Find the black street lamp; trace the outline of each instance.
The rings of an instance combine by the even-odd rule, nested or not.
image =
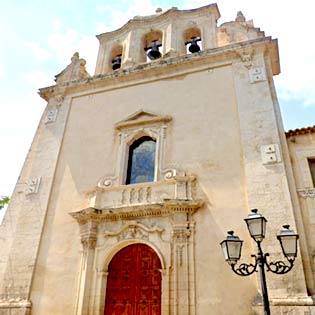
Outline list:
[[[230,265],[234,273],[241,276],[249,276],[259,269],[264,307],[265,315],[270,315],[270,311],[265,272],[265,266],[267,271],[277,274],[284,274],[290,271],[293,267],[295,259],[297,255],[297,243],[299,236],[289,229],[290,225],[284,225],[283,229],[277,237],[280,243],[283,253],[289,264],[289,265],[282,261],[268,262],[267,258],[270,254],[262,252],[261,243],[265,237],[266,225],[267,220],[259,213],[257,209],[253,209],[245,220],[250,234],[256,243],[258,248],[257,255],[252,255],[255,260],[253,264],[242,263],[237,267],[236,265],[241,256],[242,245],[243,241],[237,236],[235,236],[233,231],[229,231],[226,239],[220,243],[223,252],[224,258]]]

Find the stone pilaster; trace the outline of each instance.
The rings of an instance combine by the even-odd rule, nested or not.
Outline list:
[[[64,99],[58,95],[50,98],[46,109],[40,122],[38,130],[31,147],[12,197],[12,203],[8,209],[1,229],[5,230],[8,237],[6,240],[0,240],[1,273],[0,276],[0,314],[29,315],[31,310],[30,292],[39,248],[46,215],[49,204],[50,191],[52,187],[62,140],[70,106],[70,99]],[[58,116],[55,121],[46,124],[46,117],[48,112],[58,107]],[[6,241],[9,244],[2,246],[2,241]]]
[[[95,253],[95,249],[97,238],[98,221],[89,221],[87,222],[80,222],[80,229],[81,241],[83,249],[82,251],[80,269],[77,298],[76,308],[75,315],[88,315],[89,313],[90,291],[92,279],[93,266]]]
[[[268,220],[266,239],[263,244],[265,250],[271,254],[270,260],[280,258],[281,252],[280,245],[275,237],[281,228],[281,222],[290,224],[296,231],[294,212],[289,189],[286,171],[283,161],[283,150],[280,135],[283,131],[279,125],[276,118],[277,105],[270,92],[270,70],[265,64],[264,51],[256,51],[256,55],[250,55],[238,63],[234,63],[234,80],[239,116],[240,132],[243,150],[244,174],[246,181],[246,192],[248,208],[258,208]],[[307,297],[305,278],[299,253],[294,269],[288,275],[280,276],[268,274],[269,298],[288,298],[293,295],[298,298]],[[265,151],[265,147],[273,149],[269,152]]]
[[[173,262],[173,297],[172,295],[173,303],[172,302],[173,307],[172,314],[177,315],[191,315],[195,313],[195,293],[194,270],[193,247],[194,246],[193,239],[194,230],[193,223],[185,220],[187,218],[187,214],[183,214],[182,219],[184,220],[178,220],[180,216],[176,216],[177,219],[173,222],[172,238]]]

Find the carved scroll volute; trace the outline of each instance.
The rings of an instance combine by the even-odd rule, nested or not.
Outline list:
[[[94,249],[96,245],[97,237],[98,222],[96,221],[91,220],[80,224],[80,230],[81,242],[83,246],[84,249]]]

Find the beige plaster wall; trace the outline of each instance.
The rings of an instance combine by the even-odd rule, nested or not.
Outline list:
[[[236,304],[226,305],[224,297],[247,302],[239,302],[240,310],[249,310],[249,302],[257,292],[255,288],[255,276],[245,280],[233,275],[222,259],[219,243],[225,236],[225,231],[232,226],[242,238],[248,241],[245,225],[242,219],[247,213],[246,195],[244,189],[245,182],[232,68],[228,66],[207,71],[202,71],[191,74],[110,91],[78,97],[73,99],[60,155],[39,255],[32,291],[33,313],[38,314],[49,311],[53,314],[73,313],[80,259],[79,233],[77,223],[67,214],[88,206],[87,195],[95,186],[100,178],[114,174],[117,160],[118,136],[113,125],[140,109],[162,115],[169,115],[173,118],[166,135],[165,166],[179,168],[197,176],[197,195],[205,201],[205,206],[195,215],[196,225],[195,245],[197,313],[224,314],[227,310],[232,311]],[[249,258],[249,252],[245,250],[244,257]]]

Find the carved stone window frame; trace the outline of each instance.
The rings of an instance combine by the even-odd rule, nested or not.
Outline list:
[[[115,128],[118,133],[119,141],[119,146],[117,156],[117,161],[115,175],[115,181],[117,185],[125,185],[128,165],[129,153],[129,148],[132,143],[142,137],[147,136],[156,141],[155,163],[154,178],[154,182],[158,181],[163,178],[163,174],[165,173],[164,166],[164,154],[165,148],[166,130],[169,123],[172,119],[170,116],[162,116],[140,110],[135,113],[124,120],[116,124]],[[107,184],[105,179],[104,184],[106,186],[111,186],[112,182],[108,183]]]

